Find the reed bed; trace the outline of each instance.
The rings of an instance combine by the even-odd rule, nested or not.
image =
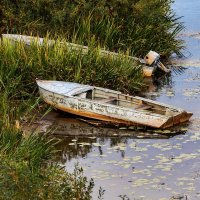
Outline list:
[[[83,49],[76,50],[70,49],[65,40],[56,40],[54,44],[50,45],[46,42],[40,46],[37,41],[29,46],[22,42],[18,42],[14,43],[8,40],[4,40],[0,45],[0,88],[6,92],[6,94],[15,98],[25,98],[31,96],[32,93],[36,91],[35,78],[44,79],[48,79],[70,81],[116,89],[122,90],[125,89],[132,92],[140,90],[143,85],[142,69],[139,64],[120,53],[118,58],[111,55],[100,56],[100,47],[95,47],[93,44],[89,45],[88,53],[83,53]]]
[[[117,1],[113,0],[109,1],[105,0],[98,1],[90,0],[85,1],[55,0],[48,1],[46,0],[30,0],[26,1],[20,0],[16,1],[8,0],[2,0],[0,8],[2,20],[0,26],[0,33],[23,33],[28,35],[32,34],[36,36],[44,37],[48,32],[52,34],[58,34],[66,38],[72,42],[74,38],[82,44],[89,45],[91,38],[95,38],[101,45],[112,51],[121,51],[126,52],[128,48],[131,54],[131,55],[144,57],[150,50],[158,51],[162,56],[168,57],[173,53],[180,55],[182,55],[181,51],[183,47],[183,41],[176,37],[184,27],[174,12],[171,8],[172,0],[130,0],[126,1],[122,0]]]

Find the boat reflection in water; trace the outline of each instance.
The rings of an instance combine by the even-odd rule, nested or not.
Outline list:
[[[86,157],[88,153],[90,153],[95,145],[99,152],[99,155],[103,155],[101,144],[108,143],[110,147],[116,146],[120,143],[125,143],[130,139],[167,139],[173,136],[178,133],[172,132],[159,133],[158,131],[154,133],[146,131],[137,130],[132,130],[133,127],[129,127],[129,129],[124,127],[118,128],[102,127],[98,127],[87,123],[82,121],[84,119],[77,119],[72,115],[67,115],[60,112],[52,111],[48,114],[41,120],[36,121],[30,125],[24,125],[24,132],[35,131],[40,133],[44,133],[46,132],[52,135],[52,136],[60,139],[60,143],[57,145],[57,149],[60,150],[57,156],[56,160],[59,160],[63,163],[70,160],[74,158],[80,157],[82,158]],[[121,148],[120,152],[122,157],[126,154]],[[181,132],[182,134],[185,132]]]
[[[137,127],[132,126],[126,127],[118,127],[109,126],[109,124],[102,124],[98,121],[93,120],[89,120],[82,118],[77,118],[77,116],[63,113],[63,112],[52,111],[41,119],[37,120],[30,125],[24,125],[24,131],[34,130],[41,133],[48,132],[50,131],[53,135],[63,136],[67,137],[71,136],[76,137],[74,136],[95,137],[121,137],[144,138],[159,138],[157,139],[165,138],[165,139],[170,137],[181,132],[180,125],[178,129],[164,130],[159,130],[149,129],[145,130],[140,128],[140,127],[136,130]],[[185,124],[182,125],[185,126]]]

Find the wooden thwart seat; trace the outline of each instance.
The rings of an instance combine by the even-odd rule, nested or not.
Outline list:
[[[116,97],[112,97],[110,98],[97,100],[102,103],[107,103],[111,102],[115,100],[117,100],[117,98]]]
[[[142,110],[146,110],[151,108],[153,107],[149,105],[145,105],[143,104],[141,105],[137,105],[139,106],[135,107],[135,109]]]

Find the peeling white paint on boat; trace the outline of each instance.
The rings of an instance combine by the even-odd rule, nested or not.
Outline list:
[[[139,125],[148,126],[156,128],[166,128],[185,121],[189,120],[192,114],[185,111],[181,109],[168,105],[160,103],[140,97],[133,97],[114,90],[106,89],[98,87],[68,82],[56,81],[36,80],[39,87],[40,94],[45,102],[60,110],[74,114],[78,115],[110,122],[123,124],[130,125]]]

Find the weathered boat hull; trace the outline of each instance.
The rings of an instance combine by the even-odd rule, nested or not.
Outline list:
[[[145,126],[164,129],[183,122],[188,121],[192,114],[187,112],[180,109],[172,116],[170,116],[170,112],[174,112],[175,109],[171,106],[168,114],[164,115],[159,114],[145,111],[146,110],[137,110],[132,108],[128,108],[116,105],[114,105],[84,98],[67,95],[58,94],[54,91],[51,91],[44,88],[45,81],[37,81],[39,88],[40,94],[44,101],[54,107],[65,112],[85,117],[96,119],[113,123],[128,125],[141,126]],[[135,101],[145,101],[153,105],[159,105],[158,103],[153,101],[138,97],[134,97]],[[115,90],[117,96],[123,95],[119,92],[118,94]],[[166,107],[168,106],[164,104],[159,104],[161,106]],[[129,95],[128,98],[134,98]]]

